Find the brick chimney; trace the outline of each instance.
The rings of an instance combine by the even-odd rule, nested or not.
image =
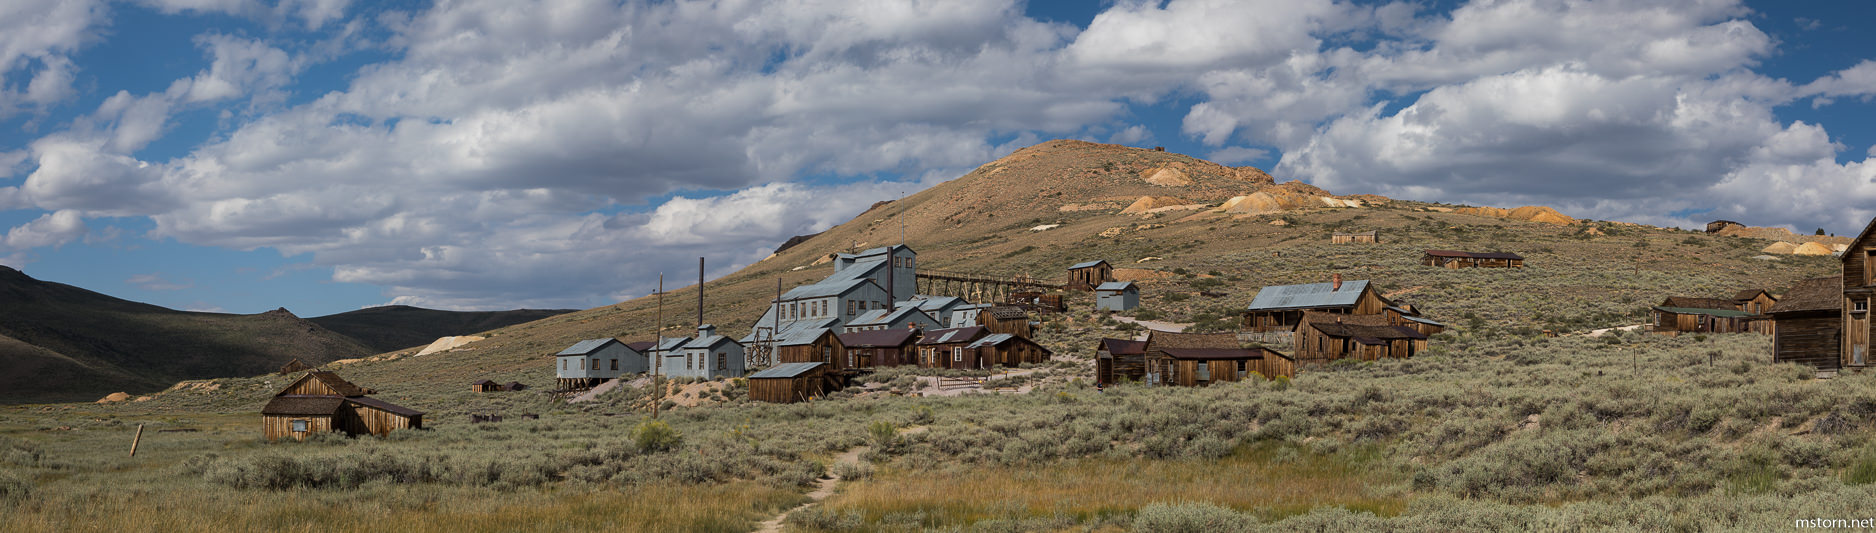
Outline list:
[[[1342,285],[1343,281],[1341,274],[1335,273],[1332,278],[1332,291],[1338,291]]]

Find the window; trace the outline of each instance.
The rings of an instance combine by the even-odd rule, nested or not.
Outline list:
[[[568,368],[568,361],[563,359],[561,362],[561,370],[567,370]]]
[[[1876,249],[1866,249],[1865,254],[1865,258],[1863,263],[1864,283],[1866,285],[1876,284],[1876,268],[1872,268],[1872,263],[1876,261]]]
[[[1852,312],[1866,312],[1868,309],[1868,300],[1854,300],[1852,304]]]
[[[309,431],[309,421],[302,419],[290,420],[290,429],[292,432],[303,433]]]
[[[693,369],[693,355],[687,352],[685,355],[685,369],[689,370]]]
[[[953,350],[954,362],[961,362],[962,358],[963,348],[961,347],[954,347]]]
[[[856,314],[857,304],[858,302],[854,300],[846,300],[846,314],[851,316]]]
[[[799,315],[799,310],[798,306],[799,304],[795,302],[791,302],[788,307],[788,318],[797,318]]]
[[[619,370],[619,362],[617,358],[611,359],[611,370],[615,371]]]
[[[716,369],[720,370],[727,369],[727,356],[725,352],[718,352],[717,354]]]
[[[821,355],[822,361],[832,364],[834,361],[831,356],[831,346],[822,346],[822,353]]]
[[[586,368],[586,360],[582,359],[580,360],[581,364],[579,368],[581,370],[585,370]]]

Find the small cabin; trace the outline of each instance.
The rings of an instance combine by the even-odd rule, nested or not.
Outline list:
[[[1447,326],[1440,322],[1421,316],[1417,307],[1405,304],[1385,306],[1383,314],[1387,319],[1389,325],[1408,327],[1424,335],[1430,336],[1444,331]]]
[[[298,358],[293,358],[277,373],[280,375],[287,375],[303,371],[312,370],[314,367],[307,365]]]
[[[1409,358],[1427,347],[1428,336],[1410,327],[1391,325],[1385,315],[1348,315],[1312,312],[1305,316],[1293,335],[1295,359],[1307,363],[1321,363],[1346,358],[1369,360],[1388,358]]]
[[[1349,244],[1353,243],[1372,244],[1378,243],[1378,232],[1374,230],[1355,233],[1333,232],[1331,242],[1333,244]]]
[[[1750,324],[1753,314],[1737,309],[1733,300],[1709,298],[1669,297],[1660,304],[1651,308],[1650,331],[1672,336],[1682,333],[1734,333],[1750,331]]]
[[[1737,308],[1750,314],[1747,325],[1749,330],[1755,333],[1771,335],[1774,331],[1774,322],[1768,314],[1778,301],[1777,297],[1763,289],[1747,289],[1737,292],[1733,299]]]
[[[472,392],[480,393],[495,392],[499,392],[503,390],[501,386],[495,382],[490,380],[479,380],[473,383],[471,388]]]
[[[1103,283],[1115,281],[1112,265],[1103,260],[1096,260],[1068,266],[1069,279],[1065,287],[1070,290],[1089,291]]]
[[[918,366],[927,368],[981,369],[989,367],[980,357],[980,352],[969,348],[976,341],[990,334],[988,330],[981,326],[964,327],[927,331],[915,344]]]
[[[819,362],[781,363],[750,375],[747,379],[751,400],[775,403],[791,403],[805,401],[825,394],[836,386],[829,370],[829,365]]]
[[[975,351],[978,358],[987,366],[999,365],[1013,369],[1023,364],[1036,364],[1048,361],[1052,355],[1051,351],[1027,338],[1005,333],[993,333],[977,340],[964,348],[968,351]]]
[[[1270,378],[1281,376],[1293,378],[1295,374],[1295,360],[1283,354],[1262,348],[1243,348],[1232,333],[1214,333],[1206,334],[1170,332],[1151,330],[1145,343],[1146,383],[1154,385],[1191,386],[1205,386],[1221,382],[1240,381],[1254,375]]]
[[[1026,337],[1033,337],[1033,327],[1028,312],[1021,307],[1015,306],[995,306],[987,309],[977,315],[979,325],[983,326],[992,333],[1002,333]]]
[[[1791,362],[1811,365],[1821,371],[1834,371],[1840,368],[1841,362],[1838,353],[1841,336],[1840,314],[1842,310],[1842,276],[1830,276],[1801,281],[1768,310],[1768,314],[1774,323],[1772,348],[1773,362]]]
[[[302,440],[320,432],[342,432],[350,436],[365,434],[383,436],[394,430],[421,428],[424,413],[369,397],[375,391],[354,385],[331,372],[314,371],[306,373],[274,396],[262,409],[264,437],[269,440],[288,438]]]
[[[786,336],[778,338],[775,343],[778,363],[795,363],[818,362],[826,363],[831,371],[844,370],[841,360],[846,349],[834,330],[829,328],[808,328],[784,332]]]
[[[1304,314],[1310,312],[1345,314],[1379,315],[1391,304],[1374,291],[1369,280],[1357,280],[1344,282],[1338,273],[1327,283],[1269,286],[1261,289],[1244,311],[1244,329],[1253,332],[1290,332],[1300,323]]]
[[[1095,288],[1096,300],[1095,309],[1120,312],[1133,309],[1139,306],[1139,287],[1131,281],[1125,282],[1106,282]]]
[[[1446,250],[1426,250],[1421,261],[1425,265],[1451,269],[1464,268],[1520,268],[1524,266],[1524,258],[1518,254],[1503,252],[1470,252]]]
[[[915,364],[913,347],[919,336],[921,330],[909,328],[900,329],[860,331],[840,335],[838,340],[844,347],[847,368],[888,367]]]
[[[1103,338],[1098,343],[1096,349],[1096,380],[1099,385],[1110,386],[1122,380],[1135,382],[1144,381],[1146,372],[1145,355],[1145,341],[1122,339]]]

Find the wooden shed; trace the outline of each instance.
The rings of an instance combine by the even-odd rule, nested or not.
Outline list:
[[[991,333],[983,326],[970,326],[966,327],[935,330],[925,332],[915,345],[917,352],[917,362],[920,367],[933,368],[979,369],[989,367],[981,360],[979,351],[966,349],[972,344]]]
[[[1220,382],[1239,381],[1254,375],[1272,378],[1278,376],[1295,377],[1295,359],[1280,353],[1262,348],[1244,348],[1238,342],[1235,334],[1227,333],[1202,334],[1150,331],[1143,348],[1146,367],[1146,382],[1150,384],[1180,386],[1204,386]]]
[[[1374,291],[1369,280],[1343,281],[1340,274],[1335,274],[1329,283],[1302,284],[1264,287],[1247,307],[1244,316],[1244,329],[1253,332],[1292,332],[1305,313],[1316,312],[1343,314],[1378,315],[1391,303]]]
[[[1355,233],[1333,232],[1331,242],[1333,244],[1341,244],[1360,243],[1373,244],[1378,243],[1378,232],[1374,230],[1364,232],[1353,232]]]
[[[1037,291],[1021,291],[1012,293],[1007,300],[1007,304],[1021,307],[1025,309],[1046,313],[1057,312],[1063,312],[1067,310],[1062,294],[1049,294]]]
[[[480,393],[495,392],[499,392],[503,390],[501,386],[495,382],[490,380],[484,379],[472,383],[472,392]]]
[[[977,352],[977,356],[985,366],[999,365],[1010,368],[1014,368],[1022,364],[1035,364],[1047,361],[1052,357],[1052,352],[1027,338],[1005,333],[995,333],[985,336],[966,346],[966,350]]]
[[[1652,307],[1650,311],[1651,320],[1650,328],[1653,332],[1673,336],[1683,333],[1734,333],[1750,331],[1751,314],[1737,309],[1731,299],[1670,297],[1660,305]]]
[[[1747,324],[1748,330],[1752,332],[1769,335],[1775,332],[1775,322],[1771,319],[1769,312],[1776,304],[1778,298],[1765,289],[1745,289],[1736,293],[1733,299],[1737,308],[1748,313]]]
[[[1470,252],[1446,250],[1426,250],[1422,259],[1423,265],[1454,269],[1461,268],[1519,268],[1523,266],[1524,258],[1514,253],[1500,252]]]
[[[1090,291],[1101,284],[1110,281],[1115,281],[1113,274],[1113,266],[1103,260],[1097,260],[1072,265],[1068,268],[1069,278],[1066,288],[1070,290]]]
[[[1840,368],[1839,345],[1841,340],[1842,280],[1840,275],[1801,281],[1769,310],[1769,316],[1775,322],[1772,349],[1774,362],[1791,362],[1807,364],[1821,370],[1836,370]]]
[[[918,339],[921,330],[910,328],[860,331],[839,335],[839,340],[844,348],[846,364],[850,368],[887,367],[914,364],[913,345]]]
[[[298,358],[294,358],[281,368],[278,374],[285,375],[303,371],[312,370],[314,367],[307,365]]]
[[[1135,382],[1144,381],[1146,372],[1145,353],[1146,341],[1140,341],[1124,339],[1102,338],[1096,346],[1096,382],[1101,385],[1113,385],[1122,380]]]
[[[978,314],[978,325],[984,326],[990,333],[1003,333],[1026,337],[1033,337],[1033,329],[1028,312],[1021,307],[1004,305],[992,307]]]
[[[1384,358],[1409,358],[1427,347],[1428,336],[1410,327],[1391,325],[1385,315],[1347,315],[1313,312],[1306,315],[1298,326],[1295,335],[1295,360],[1307,363],[1322,363],[1344,358],[1355,358],[1363,360],[1374,360]]]
[[[793,403],[821,396],[830,390],[835,385],[830,375],[830,365],[820,362],[799,362],[795,363],[783,363],[748,376],[749,395],[751,400],[778,403]]]
[[[823,362],[829,365],[832,371],[844,370],[843,357],[845,349],[838,336],[830,328],[814,328],[809,330],[794,333],[776,341],[777,360],[781,363]]]
[[[1389,325],[1409,327],[1422,334],[1430,336],[1444,331],[1447,325],[1423,316],[1415,306],[1399,304],[1385,307],[1383,314],[1388,320]]]
[[[333,431],[342,432],[350,436],[365,434],[383,436],[397,429],[421,428],[424,413],[366,396],[373,391],[352,384],[330,372],[309,372],[286,387],[262,408],[264,437],[270,440],[288,438],[303,440],[315,433]]]

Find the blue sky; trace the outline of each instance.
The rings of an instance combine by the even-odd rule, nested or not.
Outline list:
[[[1575,216],[1691,227],[1712,218],[1852,234],[1875,215],[1876,37],[1855,27],[1876,12],[1867,2],[1598,1],[1386,2],[1176,0],[1163,2],[876,1],[861,8],[821,2],[352,2],[348,0],[145,0],[134,2],[17,0],[0,5],[0,261],[37,277],[176,308],[253,314],[283,306],[308,317],[394,302],[448,309],[599,306],[646,293],[657,272],[684,272],[703,254],[721,275],[761,258],[781,240],[842,222],[873,202],[933,185],[1023,146],[1058,137],[1159,147],[1314,183],[1333,192],[1504,206],[1548,204]]]

